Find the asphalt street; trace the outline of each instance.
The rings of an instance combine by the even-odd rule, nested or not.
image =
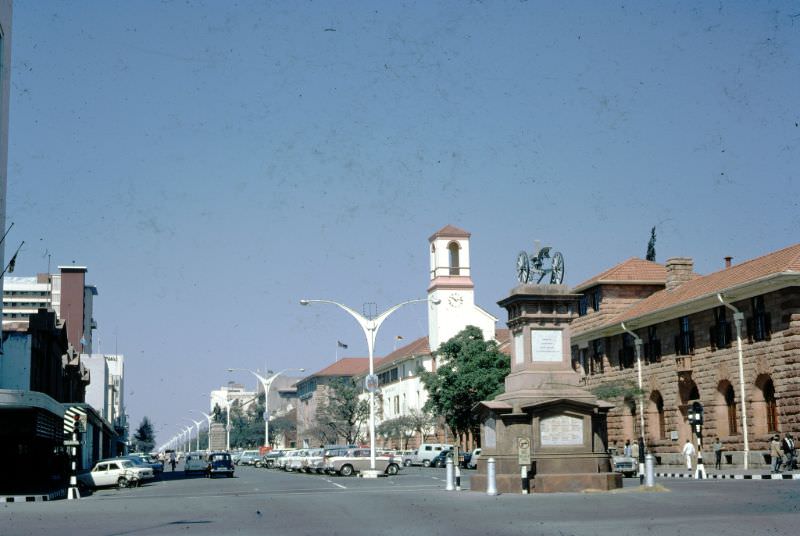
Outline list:
[[[375,480],[286,473],[280,471],[239,467],[234,478],[207,479],[200,476],[185,477],[181,471],[166,474],[164,479],[138,488],[101,490],[80,500],[33,503],[9,503],[0,508],[0,533],[4,536],[54,534],[95,536],[191,534],[204,535],[250,534],[267,535],[559,535],[713,535],[796,534],[800,523],[798,481],[715,481],[659,480],[659,491],[642,492],[637,479],[626,479],[625,489],[612,493],[505,495],[494,497],[471,491],[445,492],[444,469],[407,468],[395,476]],[[464,486],[468,488],[470,471],[465,471]]]

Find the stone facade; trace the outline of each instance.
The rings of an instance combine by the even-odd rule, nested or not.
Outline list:
[[[750,463],[767,463],[768,438],[775,432],[800,434],[800,294],[795,270],[742,276],[744,281],[725,289],[726,279],[735,279],[734,267],[705,277],[682,277],[661,294],[684,293],[688,296],[682,303],[678,294],[673,295],[668,309],[657,306],[666,300],[653,294],[651,285],[598,285],[603,296],[600,311],[589,310],[573,322],[572,358],[574,368],[583,374],[584,385],[591,390],[621,382],[634,387],[638,381],[635,338],[623,331],[622,322],[641,339],[642,384],[646,443],[662,463],[678,462],[678,454],[683,443],[690,435],[686,409],[696,399],[705,407],[704,438],[721,437],[728,463],[742,463],[744,446],[742,423],[736,323],[731,310],[716,298],[729,293],[737,298],[725,300],[745,316],[741,324],[742,352]],[[608,435],[611,446],[640,435],[639,402],[635,392],[608,400],[616,405],[608,417]],[[639,308],[634,318],[625,313],[635,306]],[[599,289],[591,287],[583,290],[587,297]],[[691,264],[689,259],[681,258],[683,268]],[[756,270],[745,266],[739,272]],[[648,301],[657,305],[647,308]]]

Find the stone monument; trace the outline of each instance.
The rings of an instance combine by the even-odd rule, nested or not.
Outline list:
[[[608,490],[622,487],[622,475],[611,472],[611,461],[607,449],[607,413],[614,406],[598,399],[581,386],[581,376],[572,368],[570,349],[570,323],[578,314],[580,294],[572,294],[566,286],[559,284],[527,284],[529,273],[522,274],[518,272],[522,284],[513,289],[508,297],[497,303],[508,311],[508,325],[512,335],[511,373],[505,378],[505,393],[490,401],[483,401],[476,406],[481,422],[481,455],[477,473],[471,479],[471,490],[486,491],[486,462],[490,457],[496,459],[497,491],[509,493],[581,491],[587,489]],[[563,274],[563,258],[559,266]]]

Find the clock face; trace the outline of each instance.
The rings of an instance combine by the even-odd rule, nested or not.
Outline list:
[[[448,303],[449,303],[451,307],[458,307],[462,305],[463,303],[463,297],[457,294],[453,293],[448,298]]]

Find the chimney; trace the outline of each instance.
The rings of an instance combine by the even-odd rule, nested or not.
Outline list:
[[[726,256],[725,258],[724,256],[725,263],[725,267],[726,269],[731,267],[732,263],[732,258],[734,258],[730,256]]]
[[[687,257],[676,257],[666,260],[666,290],[670,291],[673,290],[692,278],[693,260]]]

